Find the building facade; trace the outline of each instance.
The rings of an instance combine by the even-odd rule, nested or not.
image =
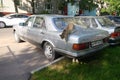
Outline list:
[[[33,9],[34,11],[34,13],[55,13],[53,14],[59,13],[59,11],[58,6],[61,0],[0,0],[0,12],[16,12],[15,7],[16,7],[15,4],[16,2],[14,1],[19,1],[17,3],[19,3],[19,5],[17,4],[17,7],[18,13],[33,13]]]
[[[15,12],[15,5],[13,0],[0,0],[0,12]],[[27,11],[19,8],[19,5],[18,7],[18,12],[27,13]],[[19,0],[22,1],[26,1],[24,0]]]

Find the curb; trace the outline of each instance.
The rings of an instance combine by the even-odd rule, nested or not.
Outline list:
[[[47,64],[43,66],[33,70],[30,72],[30,76],[28,80],[30,80],[32,76],[33,73],[34,75],[34,73],[43,69],[59,61],[65,58],[64,56],[62,57],[61,57]]]

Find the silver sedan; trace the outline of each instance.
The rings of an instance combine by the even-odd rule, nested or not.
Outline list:
[[[107,31],[94,29],[90,28],[84,28],[74,24],[73,21],[73,17],[58,15],[33,15],[29,17],[25,23],[20,23],[20,24],[13,27],[14,35],[15,35],[15,39],[17,42],[21,42],[22,40],[27,41],[43,48],[44,53],[48,60],[54,60],[58,55],[58,53],[56,52],[64,53],[62,54],[67,55],[71,57],[79,57],[84,55],[89,54],[102,49],[108,46],[108,41],[107,43],[108,37],[109,35]]]

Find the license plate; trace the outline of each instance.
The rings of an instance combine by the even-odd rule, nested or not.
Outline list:
[[[91,46],[93,47],[103,44],[103,41],[101,40],[97,40],[99,41],[95,41],[91,42]]]

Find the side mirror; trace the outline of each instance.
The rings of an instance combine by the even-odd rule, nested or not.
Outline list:
[[[26,24],[24,23],[19,23],[19,26],[26,26]]]

